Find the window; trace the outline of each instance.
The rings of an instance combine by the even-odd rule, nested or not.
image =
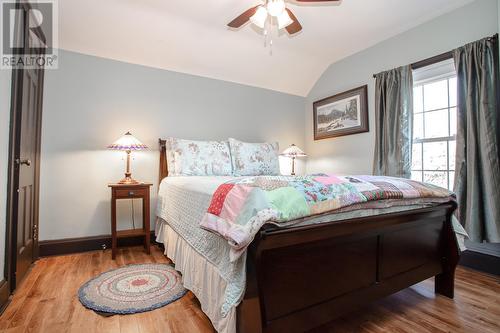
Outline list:
[[[456,76],[452,61],[446,61],[441,63],[432,65],[419,70],[414,71],[414,111],[412,157],[412,179],[429,183],[452,190],[454,182],[457,116]]]

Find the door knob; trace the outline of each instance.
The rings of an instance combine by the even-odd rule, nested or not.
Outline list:
[[[22,159],[17,159],[15,160],[16,164],[20,165],[24,165],[22,164],[29,166],[31,165],[31,160],[27,159],[21,160]]]

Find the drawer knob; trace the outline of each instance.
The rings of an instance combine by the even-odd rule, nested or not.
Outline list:
[[[135,194],[134,191],[129,191],[128,195],[131,196],[133,196]]]

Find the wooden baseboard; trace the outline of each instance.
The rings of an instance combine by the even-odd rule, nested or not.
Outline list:
[[[108,249],[111,248],[111,235],[104,235],[102,236],[97,236],[76,238],[72,238],[56,240],[40,241],[39,244],[39,253],[40,257],[59,255],[100,250],[104,247]],[[134,246],[143,244],[143,237],[131,237],[129,238],[123,238],[118,240],[118,246]],[[151,231],[151,238],[153,244],[155,239],[154,231]]]
[[[3,280],[1,280],[0,283],[0,313],[1,315],[9,303],[10,293],[9,288],[9,284],[7,281]]]
[[[500,276],[500,257],[498,257],[469,250],[465,250],[467,251],[462,252],[459,264],[466,267],[471,268],[475,270],[494,275]]]

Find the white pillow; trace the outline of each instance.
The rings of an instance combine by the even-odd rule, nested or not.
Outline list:
[[[173,175],[196,176],[226,176],[232,174],[232,167],[229,148],[227,141],[202,141],[186,140],[174,138],[167,139],[167,160],[172,160],[168,165],[170,175],[170,169],[172,165]]]
[[[280,175],[279,166],[279,145],[277,142],[273,143],[250,143],[242,142],[232,138],[229,138],[229,143],[233,168],[233,175],[238,176],[275,175]]]

